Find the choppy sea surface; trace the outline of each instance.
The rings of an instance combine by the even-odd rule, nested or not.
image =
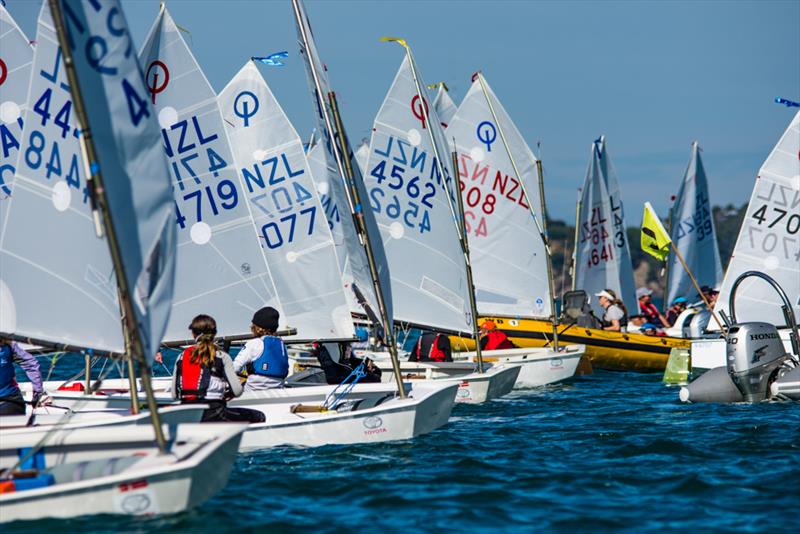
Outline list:
[[[2,532],[122,532],[169,531],[218,532],[259,530],[331,532],[344,531],[549,531],[700,531],[796,531],[800,501],[800,403],[764,403],[756,405],[688,405],[677,402],[677,389],[663,386],[661,376],[597,371],[594,375],[547,388],[515,391],[507,397],[478,406],[457,405],[448,425],[433,433],[410,441],[358,446],[330,446],[312,449],[284,447],[239,456],[226,489],[198,509],[174,516],[146,518],[110,516],[4,524]]]

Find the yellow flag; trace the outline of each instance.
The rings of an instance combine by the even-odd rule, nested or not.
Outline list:
[[[666,259],[669,253],[669,246],[671,242],[669,235],[663,226],[659,218],[652,207],[649,202],[645,202],[641,233],[641,247],[643,251],[657,258],[662,261]]]
[[[408,49],[408,45],[405,40],[401,38],[391,37],[381,37],[380,40],[382,42],[396,42],[398,43],[405,48]]]

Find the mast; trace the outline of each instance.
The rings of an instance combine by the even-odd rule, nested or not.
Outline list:
[[[444,186],[444,191],[458,235],[464,258],[468,284],[468,290],[472,319],[473,333],[476,343],[476,353],[478,361],[478,373],[484,373],[483,359],[480,347],[478,320],[475,298],[475,294],[468,245],[466,241],[466,235],[463,230],[463,209],[460,188],[457,184],[455,195],[458,200],[458,214],[452,200],[450,188],[447,186],[445,169],[433,134],[427,106],[420,105],[425,122],[429,125],[427,129],[437,166]],[[422,90],[422,86],[410,48],[403,39],[383,38],[382,40],[394,41],[404,47],[408,58],[418,97],[423,104],[427,101]],[[455,176],[450,178],[455,182],[459,180],[457,168],[454,168]],[[457,162],[455,153],[452,158]]]
[[[575,220],[573,250],[571,259],[572,263],[571,268],[571,290],[575,292],[576,288],[577,264],[576,265],[577,255],[578,239],[580,234],[579,229],[582,205],[582,194],[580,194],[576,203],[576,213]]]
[[[467,278],[469,289],[469,298],[472,316],[474,325],[476,345],[476,353],[479,364],[479,372],[483,373],[483,359],[482,352],[477,324],[478,319],[475,290],[470,259],[468,239],[465,224],[465,220],[462,195],[460,193],[460,186],[457,185],[457,193],[458,219],[462,245],[464,249],[465,258],[467,262]],[[460,180],[458,172],[458,155],[456,151],[452,151],[452,160],[454,167],[456,180]],[[455,148],[455,140],[453,145]]]
[[[487,90],[486,83],[480,71],[476,73],[483,93],[507,154],[511,162],[512,168],[518,179],[524,196],[545,248],[547,273],[551,307],[551,314],[550,318],[552,325],[554,340],[554,350],[558,352],[558,324],[556,314],[551,252],[547,236],[546,215],[546,210],[541,159],[537,156],[536,165],[540,196],[540,204],[543,221],[540,223],[536,215],[529,197],[523,178],[518,169],[513,155],[508,144],[504,131],[495,111],[494,106]]]
[[[61,5],[61,0],[48,0],[71,91],[73,103],[80,128],[86,158],[91,169],[90,194],[95,201],[103,224],[116,277],[126,349],[130,358],[135,358],[139,363],[140,371],[158,447],[163,454],[168,451],[155,399],[153,395],[150,371],[138,326],[120,250],[120,246],[105,194],[104,178],[100,169],[87,114],[79,84]]]
[[[384,331],[384,340],[388,347],[399,396],[404,399],[406,395],[403,383],[393,329],[393,318],[389,317],[375,259],[366,226],[360,214],[360,210],[365,208],[360,202],[356,188],[352,186],[353,178],[353,170],[349,161],[349,148],[336,101],[335,95],[332,91],[327,95],[336,124],[332,123],[327,111],[319,77],[311,55],[308,37],[300,10],[298,0],[292,0],[293,10],[301,36],[302,44],[314,83],[318,106],[322,114],[329,136],[331,147],[345,191],[350,211],[362,245],[365,251]],[[342,147],[336,145],[337,136]],[[370,209],[369,204],[365,209]]]

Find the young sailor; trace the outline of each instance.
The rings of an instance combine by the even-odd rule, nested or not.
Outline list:
[[[240,396],[243,390],[240,381],[233,368],[233,362],[227,353],[216,348],[214,341],[217,331],[215,319],[207,315],[197,315],[189,327],[196,341],[195,345],[188,347],[176,360],[173,374],[172,385],[173,397],[184,403],[206,403],[210,407],[203,412],[202,422],[245,422],[256,423],[265,421],[265,416],[262,412],[245,408],[231,408],[227,406],[226,396],[228,392],[234,397]]]
[[[516,348],[516,346],[510,341],[505,333],[497,329],[496,325],[493,321],[487,320],[480,325],[480,346],[482,350],[495,350]]]
[[[358,380],[363,383],[377,383],[381,382],[382,371],[369,358],[361,359],[352,354],[353,344],[347,344],[344,348],[344,354],[336,362],[331,355],[329,348],[338,354],[341,349],[334,344],[314,343],[311,353],[317,358],[324,373],[328,384],[339,384],[348,377],[363,361],[364,365],[363,371],[366,374]]]
[[[261,390],[282,387],[289,370],[288,355],[285,345],[279,337],[275,336],[279,323],[279,312],[271,307],[265,307],[260,309],[254,314],[251,326],[251,331],[256,338],[249,340],[238,354],[234,361],[234,370],[239,373],[246,369],[248,374],[245,386],[245,391]]]
[[[686,309],[688,304],[688,300],[684,297],[678,297],[674,299],[671,307],[667,311],[666,317],[669,324],[674,325],[681,313]]]
[[[648,322],[654,324],[658,327],[670,327],[671,325],[665,317],[652,302],[652,290],[645,287],[641,287],[636,290],[636,294],[638,301],[641,314],[644,315]]]
[[[453,362],[450,340],[448,336],[432,332],[422,334],[414,348],[411,352],[408,361],[425,362],[423,361],[446,362]]]
[[[610,289],[606,289],[595,294],[599,299],[599,302],[605,311],[601,321],[604,330],[625,332],[627,329],[628,318],[626,309],[623,302],[617,298],[616,294]]]
[[[32,406],[37,406],[43,392],[43,386],[39,363],[33,356],[23,349],[15,342],[0,337],[0,415],[25,415],[25,402],[16,381],[14,363],[18,364],[22,367],[32,384],[33,391]]]

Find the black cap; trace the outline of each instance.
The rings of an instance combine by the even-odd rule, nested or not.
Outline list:
[[[279,323],[279,312],[275,309],[271,307],[263,307],[254,314],[252,321],[253,324],[268,331],[277,331]]]

